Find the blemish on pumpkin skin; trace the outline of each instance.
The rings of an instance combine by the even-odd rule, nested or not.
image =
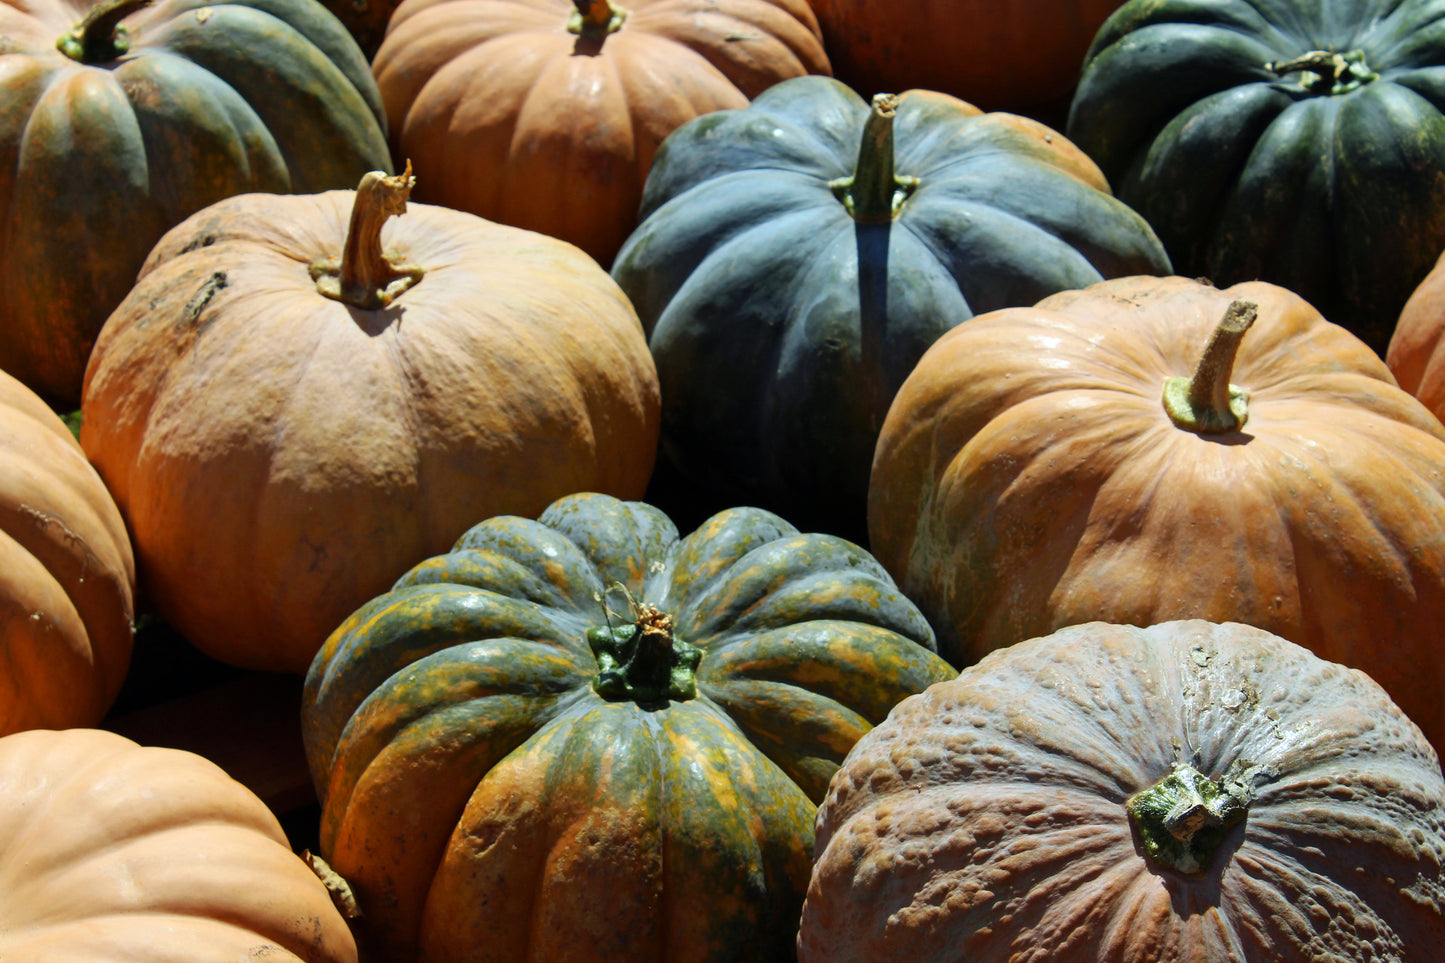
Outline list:
[[[203,232],[188,242],[181,249],[179,253],[184,254],[205,248],[214,245],[219,238],[215,232]]]
[[[215,271],[209,277],[187,302],[181,313],[181,323],[186,327],[195,326],[199,332],[209,326],[209,322],[204,325],[197,324],[199,317],[212,299],[230,283],[226,271]]]

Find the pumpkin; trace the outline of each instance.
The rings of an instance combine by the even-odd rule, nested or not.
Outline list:
[[[578,245],[606,266],[636,222],[638,204],[649,166],[660,142],[681,123],[709,111],[740,106],[780,79],[830,70],[813,15],[805,0],[632,0],[624,5],[606,0],[409,0],[398,8],[372,66],[392,123],[395,157],[412,159],[427,174],[416,199],[464,210],[496,221],[546,233]]]
[[[1252,626],[1184,619],[1143,628],[1103,623],[1081,624],[1000,651],[901,705],[850,752],[819,811],[816,860],[800,925],[799,963],[893,960],[1103,963],[1420,961],[1445,943],[1445,782],[1430,743],[1371,679]]]
[[[1120,197],[1153,224],[1180,274],[1207,277],[1222,286],[1256,278],[1285,286],[1311,301],[1329,320],[1348,327],[1383,355],[1401,307],[1445,244],[1445,4],[1439,0],[1301,3],[1241,0],[1131,0],[1107,21],[1088,52],[1066,125],[1067,134],[1098,163]]]
[[[932,89],[958,96],[991,110],[1033,111],[1052,107],[1071,93],[1084,54],[1099,27],[1122,0],[903,0],[811,0],[835,76],[864,95],[913,88]]]
[[[165,0],[149,7],[145,0],[8,0],[0,5],[0,171],[0,283],[7,293],[0,311],[0,366],[64,411],[77,407],[87,358],[101,325],[129,290],[147,254],[165,231],[187,216],[224,197],[249,191],[310,192],[352,186],[367,171],[390,164],[380,97],[363,57],[337,21],[310,0]]]
[[[373,58],[383,39],[392,14],[400,4],[400,0],[321,0],[324,6],[338,18],[357,43],[363,55],[369,60]]]
[[[36,394],[6,373],[0,371],[0,578],[0,665],[0,736],[27,729],[96,726],[117,697],[131,660],[136,572],[131,543],[117,506],[68,427]]]
[[[86,373],[80,441],[124,513],[136,547],[142,584],[158,615],[199,648],[222,662],[249,668],[303,673],[327,635],[356,607],[387,588],[410,566],[447,548],[477,519],[498,513],[534,515],[560,495],[588,488],[639,497],[649,480],[659,428],[656,376],[636,314],[614,282],[579,249],[560,241],[436,206],[406,204],[413,177],[372,172],[357,189],[306,195],[242,194],[206,208],[168,233],[151,254],[135,287],[105,325]]]
[[[65,960],[144,960],[148,963],[214,963],[258,959],[282,963],[355,963],[355,942],[327,887],[291,848],[275,816],[253,793],[202,756],[180,750],[144,746],[104,730],[72,729],[63,731],[35,730],[0,738],[0,892],[0,959],[46,963]]]
[[[717,507],[741,503],[770,508],[798,524],[862,539],[873,443],[893,395],[924,351],[940,334],[979,312],[1034,302],[1049,294],[1119,275],[1169,272],[1169,263],[1150,227],[1112,196],[1095,166],[1064,138],[1039,123],[1010,114],[988,113],[941,93],[917,90],[866,102],[836,79],[807,76],[775,85],[746,108],[697,117],[668,138],[648,178],[639,225],[619,254],[611,272],[639,310],[663,386],[662,454],[697,496]]]
[[[686,537],[655,506],[582,492],[556,501],[537,519],[495,516],[471,528],[449,553],[423,562],[339,626],[312,664],[303,693],[302,732],[322,808],[320,852],[352,886],[366,926],[364,945],[385,960],[790,960],[809,869],[815,807],[847,749],[901,699],[955,674],[934,652],[929,625],[865,550],[833,535],[801,533],[776,515],[747,506],[717,513]]]
[[[1408,298],[1398,318],[1385,354],[1386,363],[1401,387],[1418,398],[1438,417],[1445,418],[1445,348],[1441,336],[1445,323],[1445,256],[1442,256]]]
[[[1436,650],[1440,613],[1445,610],[1445,427],[1396,383],[1376,353],[1294,293],[1263,281],[1220,290],[1189,278],[1118,278],[975,319],[941,337],[902,386],[880,434],[870,490],[869,523],[873,551],[934,624],[942,653],[961,667],[994,649],[1080,622],[1097,620],[1140,625],[1190,617],[1253,624],[1372,675],[1439,746],[1445,745],[1445,667]]]

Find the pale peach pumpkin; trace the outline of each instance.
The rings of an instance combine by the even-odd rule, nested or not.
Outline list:
[[[250,791],[204,757],[180,750],[143,746],[104,730],[73,729],[64,731],[34,730],[0,738],[0,933],[0,960],[32,963],[99,961],[114,963],[234,963],[243,959],[278,963],[356,963],[355,942],[326,885],[291,847],[275,815]]]

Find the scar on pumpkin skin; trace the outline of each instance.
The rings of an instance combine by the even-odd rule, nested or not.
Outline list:
[[[304,849],[301,854],[302,859],[325,886],[334,904],[345,920],[359,919],[363,914],[348,882],[339,874],[321,857]]]

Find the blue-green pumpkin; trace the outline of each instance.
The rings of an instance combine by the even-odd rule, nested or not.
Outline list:
[[[1099,164],[1118,194],[1153,224],[1180,274],[1206,277],[1221,287],[1249,280],[1267,280],[1302,295],[1328,319],[1349,329],[1383,355],[1404,303],[1445,246],[1445,0],[1130,0],[1105,22],[1088,52],[1067,120],[1067,134]]]
[[[1095,165],[1061,135],[1032,120],[1005,113],[986,113],[949,95],[919,90],[875,97],[872,104],[830,77],[805,77],[777,83],[744,108],[703,115],[675,130],[664,143],[647,178],[639,225],[614,260],[613,275],[632,299],[646,328],[662,386],[664,463],[684,479],[689,492],[716,505],[745,503],[775,510],[801,525],[859,537],[876,432],[897,389],[925,349],[945,331],[983,311],[1033,304],[1047,295],[1120,275],[1169,273],[1169,261],[1149,225],[1112,195]]]
[[[303,694],[303,735],[322,809],[321,854],[352,885],[373,959],[792,961],[802,899],[810,876],[815,809],[848,750],[902,699],[957,674],[936,654],[933,630],[872,556],[855,544],[827,534],[803,534],[772,512],[742,507],[720,512],[684,538],[667,514],[649,505],[588,492],[557,500],[536,519],[498,515],[471,528],[448,554],[423,562],[338,627],[312,663]]]

